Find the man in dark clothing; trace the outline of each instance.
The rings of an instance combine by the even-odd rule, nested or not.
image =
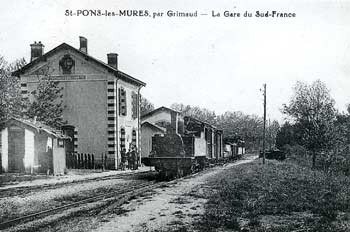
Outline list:
[[[124,147],[121,152],[121,170],[124,171],[125,171],[126,161],[126,150]]]
[[[132,170],[135,170],[136,168],[135,162],[136,160],[136,153],[134,147],[131,152],[131,156]]]
[[[129,150],[126,154],[126,159],[128,163],[127,166],[128,169],[132,168],[131,167],[131,161],[130,152],[130,148]]]

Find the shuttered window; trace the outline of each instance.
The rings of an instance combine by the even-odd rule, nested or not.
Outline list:
[[[124,116],[128,115],[127,114],[127,109],[126,96],[126,92],[123,88],[119,88],[119,115]]]
[[[132,118],[135,119],[138,117],[138,104],[139,106],[138,101],[138,94],[134,92],[132,92]]]
[[[136,148],[137,146],[137,137],[136,136],[137,134],[135,129],[133,129],[132,134],[132,143]]]
[[[120,141],[120,148],[121,150],[125,149],[125,129],[123,128],[121,128]]]

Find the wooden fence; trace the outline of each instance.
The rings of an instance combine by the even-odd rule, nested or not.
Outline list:
[[[98,155],[86,153],[67,153],[66,156],[66,165],[68,169],[106,169],[111,170],[109,169],[114,169],[115,164],[114,163],[114,158],[112,158],[108,157],[106,153],[102,153],[101,155]]]

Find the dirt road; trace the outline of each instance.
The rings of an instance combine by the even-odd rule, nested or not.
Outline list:
[[[96,227],[95,232],[116,231],[196,231],[196,221],[204,212],[204,205],[207,200],[204,193],[208,188],[205,183],[209,177],[225,170],[241,164],[250,162],[258,157],[249,155],[248,157],[235,163],[228,164],[221,167],[216,167],[207,171],[200,173],[193,177],[172,182],[169,187],[158,189],[154,193],[146,195],[144,197],[135,199],[123,206],[124,214],[116,216],[112,218],[106,218],[106,222],[101,223]]]

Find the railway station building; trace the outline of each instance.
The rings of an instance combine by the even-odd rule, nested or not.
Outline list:
[[[113,168],[118,168],[121,150],[125,148],[127,150],[132,146],[136,147],[140,154],[141,143],[140,138],[140,89],[146,85],[142,81],[120,70],[118,66],[118,54],[113,52],[107,54],[107,63],[99,60],[88,54],[88,39],[79,36],[80,47],[78,49],[66,43],[63,43],[44,54],[44,45],[40,42],[35,42],[30,45],[31,51],[31,62],[12,74],[20,78],[22,97],[33,100],[31,93],[36,90],[40,81],[45,80],[58,82],[63,89],[62,91],[64,108],[63,113],[63,119],[68,123],[65,127],[66,134],[73,139],[73,145],[67,148],[67,152],[85,153],[94,154],[97,160],[102,154],[106,155]]]

